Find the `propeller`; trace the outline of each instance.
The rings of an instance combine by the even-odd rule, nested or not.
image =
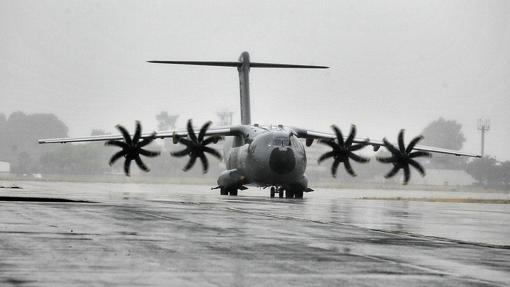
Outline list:
[[[337,126],[333,125],[332,124],[332,128],[336,135],[336,141],[332,140],[324,141],[319,141],[319,142],[329,146],[332,148],[332,151],[325,153],[319,157],[318,162],[319,164],[323,161],[328,158],[333,157],[334,159],[331,169],[332,176],[336,177],[337,170],[340,163],[344,163],[345,170],[352,176],[356,176],[356,174],[352,168],[349,158],[353,160],[360,163],[365,163],[369,161],[369,159],[357,155],[353,152],[361,149],[368,144],[368,138],[363,142],[353,145],[353,141],[356,135],[356,129],[355,125],[351,125],[351,130],[349,135],[345,141],[342,134],[340,130]]]
[[[223,138],[219,136],[212,136],[204,138],[207,131],[209,127],[212,123],[211,121],[206,122],[201,128],[199,132],[198,136],[195,134],[191,119],[187,123],[188,137],[177,137],[174,133],[174,142],[178,142],[185,145],[187,147],[183,150],[175,152],[171,152],[171,155],[177,157],[182,157],[188,155],[190,157],[186,165],[183,170],[187,171],[192,168],[195,163],[197,158],[199,158],[202,164],[204,174],[207,173],[209,166],[209,162],[205,154],[208,153],[212,155],[221,160],[221,154],[216,150],[206,146],[212,143],[216,143]]]
[[[142,139],[141,125],[139,121],[136,121],[135,133],[132,139],[128,131],[123,126],[119,125],[116,126],[124,138],[124,140],[109,140],[104,145],[120,147],[122,150],[114,154],[109,161],[110,166],[114,164],[120,157],[125,157],[124,166],[124,171],[126,176],[130,176],[130,166],[133,159],[141,170],[147,172],[151,170],[142,162],[140,155],[148,157],[153,157],[158,156],[161,152],[145,150],[143,148],[152,142],[156,137],[156,133],[153,133],[149,136]]]
[[[429,157],[432,155],[428,152],[420,151],[416,151],[412,152],[413,149],[419,141],[423,139],[423,136],[415,137],[406,148],[404,141],[404,131],[403,129],[399,131],[398,140],[398,149],[392,144],[387,141],[385,137],[383,140],[384,146],[389,150],[392,156],[388,157],[378,157],[377,160],[383,163],[392,163],[393,167],[388,174],[385,175],[385,178],[389,178],[395,176],[401,168],[403,169],[404,175],[404,180],[403,185],[407,184],[410,178],[410,166],[414,167],[423,176],[425,176],[425,171],[423,167],[414,159],[420,157]]]

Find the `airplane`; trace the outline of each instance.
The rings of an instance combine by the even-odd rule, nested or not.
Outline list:
[[[219,189],[221,195],[238,196],[238,191],[247,189],[246,184],[270,189],[270,197],[303,198],[304,193],[313,191],[308,185],[308,180],[305,174],[307,163],[305,144],[308,148],[314,141],[328,146],[332,149],[318,158],[319,163],[332,157],[331,176],[336,177],[338,167],[341,163],[349,175],[356,176],[349,160],[364,164],[370,160],[353,152],[370,145],[376,152],[382,145],[390,153],[390,157],[376,157],[379,162],[393,165],[391,169],[384,177],[388,178],[393,177],[402,169],[403,173],[403,184],[408,184],[412,167],[425,177],[425,170],[416,159],[422,157],[430,157],[432,153],[448,154],[457,156],[480,157],[480,155],[433,147],[416,145],[424,136],[417,136],[406,145],[404,139],[404,129],[400,130],[396,144],[390,143],[385,137],[382,141],[356,138],[357,129],[355,125],[351,126],[350,133],[346,137],[337,126],[332,125],[333,133],[328,133],[310,130],[303,128],[279,125],[267,126],[251,124],[249,80],[249,73],[252,68],[286,68],[325,69],[330,68],[325,66],[299,65],[251,62],[249,53],[244,51],[236,62],[200,61],[147,61],[150,63],[230,67],[237,68],[239,75],[241,124],[224,127],[210,128],[211,122],[207,122],[199,129],[194,129],[191,118],[187,123],[186,129],[146,133],[142,133],[141,123],[137,121],[134,134],[130,134],[123,126],[117,125],[120,135],[93,136],[77,138],[56,138],[39,140],[39,144],[105,141],[105,145],[118,147],[122,149],[111,157],[109,164],[113,165],[118,159],[124,157],[124,173],[130,176],[130,166],[133,160],[140,169],[146,172],[151,171],[139,156],[152,157],[160,155],[160,151],[151,151],[144,148],[156,139],[172,138],[174,144],[182,144],[185,149],[170,153],[175,157],[190,157],[183,170],[189,171],[199,158],[204,173],[208,172],[209,164],[208,155],[225,160],[226,170],[222,172],[217,180],[218,186],[212,189]],[[223,157],[220,152],[209,146],[227,138]]]

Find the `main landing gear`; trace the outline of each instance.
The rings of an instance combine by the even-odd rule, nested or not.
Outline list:
[[[220,195],[224,195],[237,196],[238,194],[238,189],[236,188],[232,189],[222,188],[220,190]]]
[[[279,198],[283,198],[285,195],[285,198],[295,198],[299,199],[303,198],[303,190],[291,189],[286,189],[282,187],[278,187],[272,186],[270,189],[270,198],[274,198],[277,193],[279,197]]]

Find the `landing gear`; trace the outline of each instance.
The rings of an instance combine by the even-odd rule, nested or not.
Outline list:
[[[233,189],[221,188],[220,191],[220,195],[225,195],[236,196],[238,195],[238,191],[237,189]]]
[[[270,198],[274,198],[277,193],[279,198],[283,198],[285,195],[285,198],[295,198],[299,199],[303,198],[303,190],[296,189],[292,189],[290,188],[286,189],[283,187],[278,187],[272,186],[270,189]]]
[[[283,187],[279,187],[281,188],[278,188],[279,198],[283,198],[284,196],[284,191]]]

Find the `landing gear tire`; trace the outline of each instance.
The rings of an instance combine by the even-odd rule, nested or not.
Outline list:
[[[302,199],[303,197],[303,191],[301,190],[302,191],[297,191],[294,193],[294,197],[297,199]]]
[[[230,196],[237,196],[238,194],[238,190],[236,189],[232,190],[230,190],[229,193]]]
[[[223,188],[221,188],[220,191],[220,195],[228,195],[228,193],[229,193],[227,189]]]
[[[293,198],[294,196],[294,192],[291,190],[286,190],[285,193],[285,197],[288,198]]]
[[[279,198],[283,198],[284,196],[285,191],[283,187],[279,187],[277,190]]]
[[[270,197],[273,198],[275,197],[276,189],[275,187],[271,187],[270,192]]]

